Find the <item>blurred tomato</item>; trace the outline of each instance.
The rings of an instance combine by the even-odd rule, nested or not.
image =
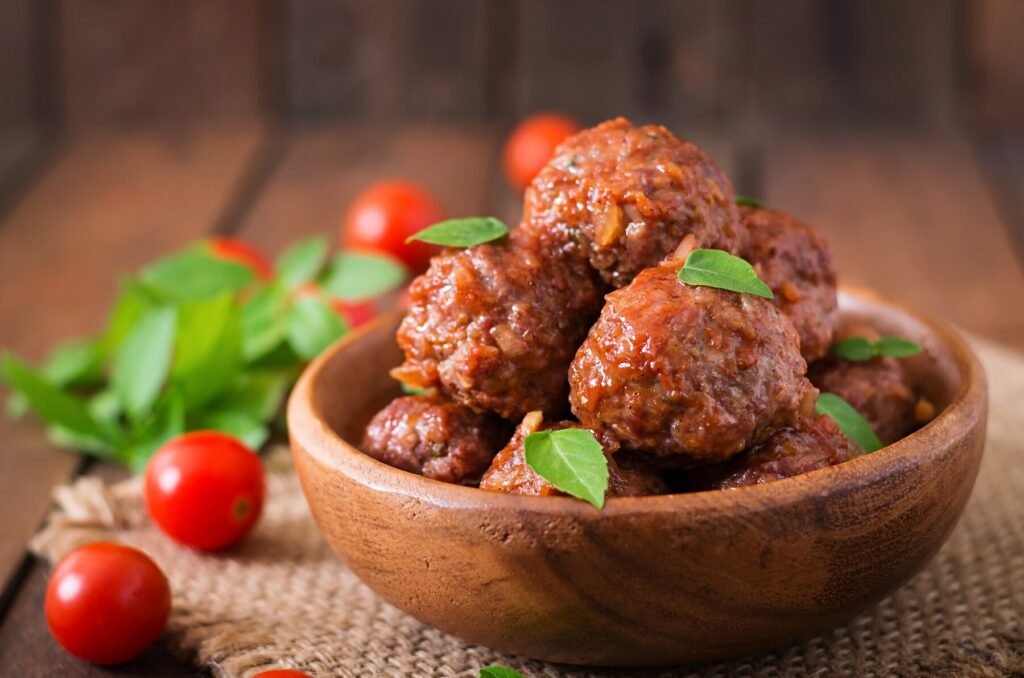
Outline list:
[[[311,297],[322,297],[338,315],[342,317],[350,329],[354,329],[372,320],[377,314],[376,303],[372,300],[360,300],[356,301],[339,299],[333,297],[313,283],[306,283],[296,288],[294,294],[296,298]]]
[[[200,431],[186,434],[173,439],[160,448],[146,466],[144,490],[146,505],[152,519],[166,534],[184,545],[207,551],[225,548],[239,542],[256,523],[261,513],[265,493],[263,469],[259,457],[251,450],[231,436],[213,431]]]
[[[213,237],[207,241],[211,252],[216,256],[224,259],[237,262],[250,268],[257,277],[266,280],[273,276],[273,267],[267,258],[255,248],[243,240],[227,237]]]
[[[137,549],[114,543],[98,542],[80,547],[71,552],[58,564],[50,578],[45,595],[45,616],[52,635],[66,651],[83,660],[98,664],[121,664],[140,656],[162,633],[170,612],[171,594],[166,576],[148,556]]]
[[[418,241],[405,242],[407,238],[444,218],[440,205],[425,189],[411,182],[397,181],[384,181],[371,186],[358,196],[347,213],[342,228],[342,242],[351,248],[376,250],[391,254],[400,260],[416,273],[425,270],[430,258],[439,251],[439,247]]]
[[[554,113],[540,113],[526,118],[513,130],[506,143],[504,150],[504,167],[508,180],[513,187],[519,190],[524,190],[551,158],[557,146],[569,136],[580,130],[580,125],[573,119],[563,115]]]

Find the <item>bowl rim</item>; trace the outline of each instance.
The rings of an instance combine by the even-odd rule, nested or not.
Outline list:
[[[396,324],[401,312],[384,315],[336,342],[306,367],[289,398],[287,413],[289,433],[294,455],[300,448],[323,464],[364,485],[380,492],[399,494],[434,505],[462,509],[503,509],[547,515],[570,515],[581,518],[624,516],[651,513],[709,510],[735,513],[794,503],[874,483],[918,465],[943,453],[951,441],[974,428],[974,421],[986,415],[987,389],[983,367],[963,336],[948,323],[864,288],[842,285],[838,294],[873,305],[887,306],[924,326],[952,356],[962,380],[948,406],[925,426],[880,450],[840,464],[776,481],[726,490],[708,490],[676,494],[608,498],[602,510],[575,498],[563,496],[527,496],[488,492],[475,487],[442,482],[389,466],[365,454],[333,430],[315,408],[312,388],[327,364],[358,338]]]

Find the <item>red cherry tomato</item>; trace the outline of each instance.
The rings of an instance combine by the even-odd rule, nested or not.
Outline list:
[[[351,301],[339,299],[335,299],[330,303],[335,310],[346,322],[352,330],[372,320],[376,315],[376,305],[370,300]]]
[[[83,546],[71,552],[58,564],[50,578],[45,595],[45,616],[51,632],[60,645],[72,655],[94,664],[121,664],[140,656],[162,633],[170,612],[171,594],[167,579],[161,570],[147,555],[136,549],[113,543],[98,542]]]
[[[152,519],[166,534],[182,544],[204,551],[218,550],[235,544],[249,532],[260,516],[265,494],[263,469],[259,458],[255,453],[232,437],[218,432],[202,431],[182,435],[166,443],[150,460],[145,471],[144,491],[147,508]]]
[[[515,128],[509,137],[504,148],[504,166],[507,179],[514,188],[521,190],[527,186],[551,158],[557,146],[569,136],[580,130],[580,125],[573,119],[563,115],[554,113],[540,113],[526,118]]]
[[[208,244],[211,251],[215,256],[242,264],[250,268],[257,277],[264,280],[271,278],[273,274],[273,269],[271,264],[262,253],[246,242],[236,238],[224,237],[215,237],[208,240]]]
[[[271,669],[273,670],[264,671],[254,675],[253,678],[312,678],[309,674],[295,669]]]
[[[423,188],[410,182],[396,181],[384,181],[371,186],[359,195],[348,211],[342,229],[342,241],[352,248],[376,250],[391,254],[403,262],[413,271],[419,273],[426,269],[430,258],[439,251],[438,247],[419,241],[405,242],[408,237],[443,219],[443,213],[437,201]]]

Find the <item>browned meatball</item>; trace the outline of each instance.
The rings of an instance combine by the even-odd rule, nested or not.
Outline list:
[[[814,229],[801,223],[783,211],[745,207],[741,209],[741,216],[747,229],[747,243],[742,256],[753,265],[761,278],[773,291],[775,304],[790,318],[799,333],[802,353],[809,362],[825,355],[832,341],[838,318],[837,310],[836,275],[829,246],[823,237]]]
[[[739,252],[743,233],[729,180],[697,146],[674,137],[665,127],[651,125],[639,127],[620,117],[581,132],[567,139],[527,189],[523,229],[536,230],[549,247],[575,252],[587,258],[605,281],[618,289],[628,283],[641,270],[655,265],[673,251],[686,234],[695,234],[698,246]]]
[[[830,357],[824,360],[813,363],[809,371],[810,380],[823,392],[833,393],[843,398],[867,420],[882,443],[887,445],[910,433],[916,426],[915,414],[916,396],[908,378],[897,359],[885,357],[863,362],[854,362],[835,357]]]
[[[813,389],[805,378],[806,364],[799,351],[799,339],[791,322],[767,299],[708,287],[684,285],[676,279],[678,264],[668,263],[641,272],[629,286],[607,295],[605,307],[570,366],[570,401],[575,414],[585,427],[607,430],[625,447],[697,465],[723,462],[750,445],[759,443],[813,404]]]
[[[445,482],[464,484],[475,484],[490,464],[495,454],[507,440],[511,426],[496,416],[477,413],[463,406],[442,400],[438,395],[418,395],[397,398],[375,415],[367,427],[362,448],[366,454],[397,468]]]
[[[423,388],[439,385],[452,399],[478,410],[490,410],[514,420],[535,409],[555,414],[563,411],[568,390],[567,367],[601,305],[601,295],[585,262],[545,251],[527,237],[516,233],[501,243],[486,244],[463,250],[449,250],[433,258],[429,270],[414,281],[410,289],[410,309],[397,332],[397,340],[407,359],[391,373],[407,385]]]
[[[542,419],[539,413],[531,413],[526,416],[507,445],[499,452],[480,482],[480,489],[511,494],[547,496],[564,494],[542,478],[526,463],[524,441],[530,433],[547,429],[556,430],[579,427],[575,422],[564,421],[548,426],[542,425]],[[596,437],[603,447],[608,460],[609,480],[607,496],[641,496],[665,493],[667,489],[661,477],[653,470],[637,465],[625,468],[616,461],[622,453],[615,453],[619,445],[608,436],[596,433]]]
[[[858,456],[863,452],[842,432],[831,418],[826,416],[809,416],[800,418],[793,426],[778,430],[766,440],[753,448],[729,465],[726,475],[716,480],[710,487],[726,489],[774,481],[842,463]]]

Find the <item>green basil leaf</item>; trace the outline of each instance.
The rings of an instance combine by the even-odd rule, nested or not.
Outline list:
[[[204,413],[198,420],[196,428],[204,430],[215,430],[233,436],[252,449],[259,450],[269,436],[269,427],[263,419],[252,416],[246,412],[225,410]]]
[[[831,417],[836,423],[842,432],[868,453],[873,452],[881,448],[882,444],[868,422],[849,403],[839,396],[831,393],[820,393],[815,406],[816,413]]]
[[[870,360],[876,356],[876,350],[875,345],[865,337],[855,336],[844,340],[834,345],[831,349],[832,353],[847,360],[861,362]]]
[[[319,283],[321,288],[330,295],[347,300],[355,300],[373,297],[395,289],[406,279],[407,271],[401,264],[391,257],[366,253],[344,252],[335,256],[331,261],[325,274]]]
[[[12,391],[8,396],[5,409],[8,417],[16,420],[21,418],[29,409],[29,404],[27,399],[19,391]]]
[[[168,375],[174,346],[176,311],[172,308],[159,308],[148,311],[141,316],[135,328],[119,348],[115,360],[111,381],[125,412],[132,418],[139,418],[146,413],[156,399]]]
[[[200,408],[236,381],[242,368],[242,335],[240,313],[233,294],[226,293],[204,301],[185,302],[179,306],[177,329],[171,378],[180,389],[188,410]]]
[[[424,395],[431,394],[436,391],[432,388],[421,388],[409,386],[404,383],[400,383],[403,394],[408,395]]]
[[[128,464],[136,471],[143,470],[150,457],[163,445],[173,438],[183,434],[186,430],[186,409],[184,397],[178,390],[172,387],[166,390],[153,407],[148,417],[132,429],[117,453],[121,461]]]
[[[763,208],[763,203],[758,199],[746,196],[735,196],[735,203],[740,206],[745,206],[755,208]]]
[[[545,430],[531,434],[524,440],[525,456],[528,465],[539,475],[558,489],[600,508],[604,505],[609,475],[606,458],[601,445],[589,429],[569,428],[560,430]]]
[[[348,328],[344,320],[324,300],[314,297],[303,297],[295,300],[287,315],[287,334],[289,344],[299,357],[308,360],[313,358],[346,333]]]
[[[202,248],[192,248],[159,261],[140,272],[140,280],[147,290],[168,301],[177,302],[204,299],[224,293],[237,291],[255,280],[255,275],[250,268],[238,262],[219,258]]]
[[[502,666],[492,665],[481,669],[479,673],[479,678],[526,678],[519,672]]]
[[[255,418],[266,420],[270,419],[280,411],[286,394],[294,376],[293,371],[279,371],[254,371],[242,375],[232,390],[217,399],[211,407],[216,410],[223,410],[241,412]]]
[[[469,217],[443,221],[426,228],[407,238],[406,243],[416,240],[443,246],[464,248],[496,240],[508,234],[509,228],[500,220],[493,217]]]
[[[91,415],[98,421],[111,425],[115,425],[123,412],[121,406],[121,404],[116,392],[112,388],[108,388],[94,395],[89,401],[88,406]]]
[[[685,284],[706,286],[755,295],[769,299],[774,298],[771,289],[759,278],[751,265],[744,260],[721,250],[711,249],[695,249],[688,255],[684,265],[679,271],[678,279]]]
[[[288,311],[288,294],[280,284],[272,284],[259,292],[245,303],[242,310],[242,353],[246,362],[251,363],[274,351],[284,342],[286,335],[286,326],[285,322]]]
[[[103,459],[116,460],[115,447],[106,440],[78,433],[59,425],[48,425],[46,429],[47,438],[53,445],[80,452],[84,452]]]
[[[73,434],[96,440],[103,440],[107,438],[106,432],[92,416],[85,402],[67,393],[49,382],[41,375],[32,370],[29,366],[8,354],[0,362],[4,378],[11,388],[23,396],[33,411],[43,420],[52,426],[57,426]]]
[[[115,355],[117,350],[134,328],[141,316],[156,305],[150,294],[137,282],[133,280],[122,281],[121,291],[110,314],[103,338],[103,347],[106,359],[110,359]]]
[[[875,344],[876,352],[879,356],[899,358],[912,356],[923,351],[922,346],[915,342],[904,338],[893,336],[883,336]]]
[[[62,386],[93,382],[102,376],[103,349],[100,340],[90,339],[63,343],[51,352],[42,370],[45,377],[52,383]]]
[[[287,249],[278,259],[275,266],[278,277],[283,284],[289,288],[293,288],[313,280],[323,266],[328,250],[328,243],[326,237],[314,237],[300,242]]]

